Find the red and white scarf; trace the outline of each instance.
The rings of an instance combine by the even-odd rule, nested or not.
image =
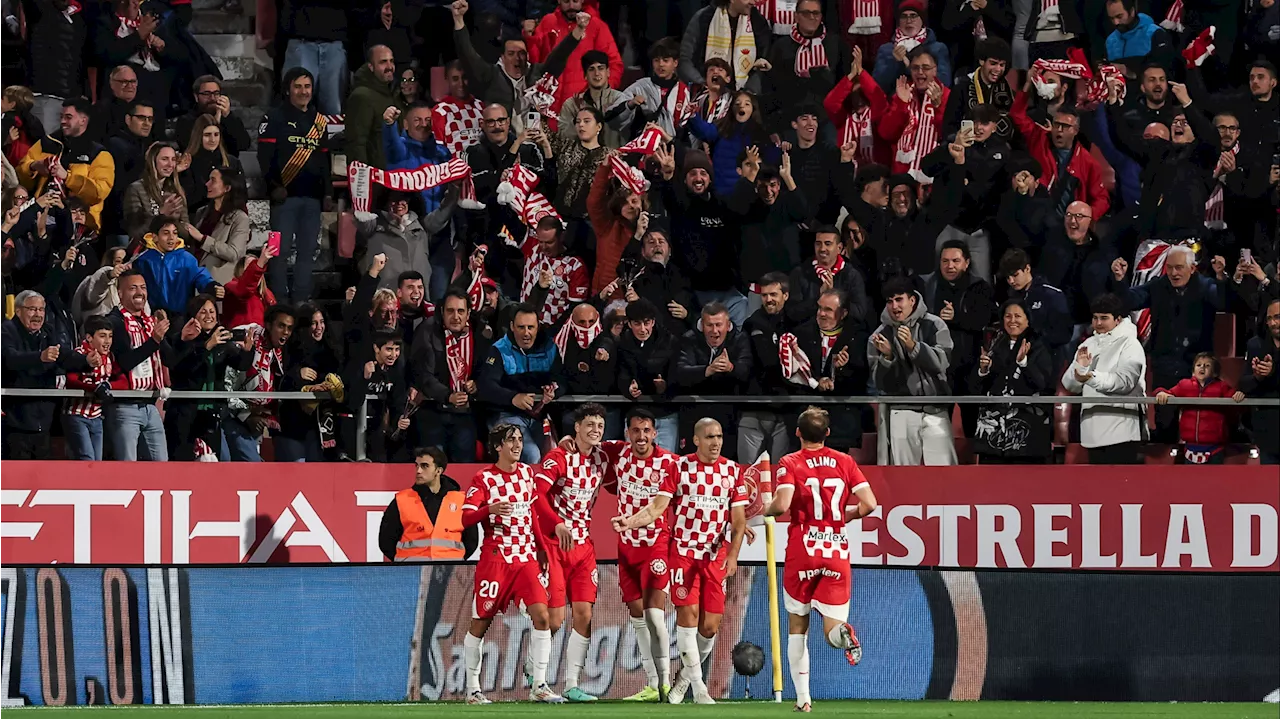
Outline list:
[[[798,77],[809,77],[812,68],[828,67],[828,60],[824,45],[825,35],[825,27],[820,26],[818,36],[811,38],[807,38],[801,35],[798,29],[793,28],[791,32],[791,39],[797,43],[798,47],[796,53],[794,69]]]
[[[1208,58],[1214,54],[1216,49],[1215,45],[1216,27],[1210,26],[1200,33],[1182,52],[1187,68],[1201,66]]]
[[[1205,217],[1204,226],[1209,229],[1218,230],[1226,229],[1227,225],[1224,210],[1224,188],[1221,177],[1216,178],[1214,189],[1205,205]],[[1239,149],[1238,143],[1229,150],[1234,155],[1238,155]]]
[[[663,142],[664,136],[661,130],[655,127],[646,127],[638,137],[619,148],[618,152],[623,154],[634,153],[646,156],[654,154]]]
[[[935,122],[939,109],[934,106],[926,92],[918,104],[914,97],[908,105],[909,117],[908,123],[897,145],[895,159],[900,163],[908,166],[908,174],[923,184],[932,182],[931,178],[921,172],[920,165],[924,155],[933,150],[938,141],[938,131]]]
[[[820,338],[824,367],[841,333],[841,329],[838,328],[829,332],[825,330],[820,330],[821,334]]]
[[[928,28],[923,26],[920,31],[913,35],[906,35],[899,29],[895,30],[893,41],[895,46],[900,45],[904,46],[908,52],[913,50],[922,44],[927,41]]]
[[[535,171],[518,162],[503,173],[502,180],[497,190],[497,200],[512,209],[529,229],[530,236],[538,222],[545,217],[560,217],[544,194],[535,190],[540,180]]]
[[[697,106],[692,97],[688,85],[681,81],[668,91],[663,99],[663,112],[671,121],[673,132],[678,132],[696,112]]]
[[[160,389],[166,386],[163,366],[158,350],[132,369],[129,375],[130,390],[151,390]],[[137,348],[152,338],[155,322],[154,316],[146,314],[136,315],[124,310],[121,312],[131,348]]]
[[[598,317],[590,327],[583,328],[575,324],[571,319],[564,324],[554,338],[554,342],[558,349],[562,360],[566,357],[569,340],[571,336],[578,348],[584,350],[588,348],[602,332],[602,327]]]
[[[1052,72],[1068,78],[1089,80],[1093,79],[1093,73],[1083,52],[1078,48],[1068,48],[1066,59],[1037,59],[1033,66],[1043,72]]]
[[[464,102],[451,96],[447,96],[432,108],[433,122],[437,140],[448,148],[452,154],[457,155],[479,142],[482,135],[481,131],[483,103],[477,98],[472,98],[470,102]]]
[[[882,22],[878,0],[852,0],[848,13],[852,20],[847,32],[852,35],[876,35],[881,32]]]
[[[706,121],[713,124],[727,115],[731,104],[731,93],[721,92],[714,105],[709,105],[710,94],[705,88],[695,101],[695,112],[702,114]]]
[[[484,209],[482,205],[476,202],[474,186],[471,179],[471,168],[463,157],[454,157],[445,164],[425,164],[414,169],[382,170],[357,161],[350,162],[347,170],[350,194],[354,212],[369,213],[372,184],[376,184],[395,191],[420,192],[452,181],[462,181],[459,205],[470,208]]]
[[[812,375],[812,370],[810,361],[806,354],[799,347],[797,337],[791,333],[784,333],[779,338],[778,344],[779,362],[782,374],[787,381],[814,389],[818,387],[818,382]]]
[[[762,7],[762,14],[772,23],[774,35],[785,35],[793,31],[795,20],[795,11],[799,0],[767,0]]]
[[[988,34],[985,25],[984,17],[978,14],[976,18],[972,32],[973,36],[978,39],[985,39]],[[961,0],[961,9],[966,5],[972,6],[976,14],[980,13],[974,4],[974,0]]]
[[[446,330],[445,335],[444,351],[450,379],[450,388],[452,392],[465,392],[466,384],[470,381],[473,364],[474,338],[469,325],[461,334]]]
[[[1131,286],[1137,287],[1166,274],[1165,262],[1169,251],[1174,245],[1166,240],[1149,239],[1142,242],[1135,253],[1131,282]],[[1132,311],[1130,317],[1137,329],[1139,338],[1145,344],[1149,338],[1152,327],[1150,308]]]
[[[813,262],[814,269],[820,282],[829,281],[834,282],[835,277],[845,268],[845,259],[842,255],[838,255],[832,268],[828,268],[824,267],[815,260]]]
[[[527,106],[538,111],[543,117],[549,120],[556,120],[557,116],[552,110],[559,87],[559,82],[557,77],[546,72],[534,85],[524,91],[524,98]]]
[[[474,272],[466,291],[469,299],[469,304],[471,311],[477,312],[483,309],[485,299],[484,295],[486,288],[496,290],[497,286],[495,281],[487,277],[483,266]]]
[[[102,362],[97,368],[91,368],[88,372],[80,373],[85,384],[96,386],[110,380],[114,367],[114,360],[110,353],[100,355]],[[68,400],[66,414],[93,419],[101,417],[103,408],[101,404],[91,399],[85,398]],[[86,356],[97,352],[86,339],[75,351],[80,354]]]
[[[618,180],[621,184],[632,192],[641,195],[647,193],[650,187],[650,183],[642,171],[638,168],[629,164],[618,155],[611,155],[609,159],[611,170],[611,175]]]
[[[857,142],[858,146],[856,159],[858,164],[872,163],[874,140],[872,133],[871,112],[869,105],[863,105],[860,109],[846,116],[840,131],[839,143],[841,147],[851,142]]]
[[[1094,78],[1089,80],[1084,95],[1077,100],[1077,107],[1090,108],[1106,102],[1108,95],[1108,81],[1112,78],[1118,79],[1117,90],[1117,98],[1119,102],[1123,102],[1128,88],[1124,81],[1123,74],[1114,64],[1100,64]]]
[[[116,15],[120,22],[116,32],[116,37],[122,39],[137,33],[143,16],[139,14],[137,18],[131,19],[124,16]],[[144,42],[142,47],[130,60],[136,59],[139,65],[142,65],[144,69],[151,71],[158,71],[160,67],[153,54],[148,43]]]
[[[63,15],[69,23],[72,21],[72,16],[82,11],[81,3],[77,0],[69,0],[66,8],[62,12]]]
[[[1183,24],[1184,4],[1183,0],[1175,0],[1170,6],[1164,19],[1160,22],[1160,26],[1172,32],[1183,32],[1185,28]]]

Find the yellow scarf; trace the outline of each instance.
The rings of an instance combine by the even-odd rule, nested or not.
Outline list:
[[[756,42],[752,25],[750,12],[738,17],[734,26],[726,8],[721,6],[715,10],[708,31],[704,61],[714,58],[722,59],[733,68],[737,87],[741,88],[749,77],[750,72],[757,59]]]

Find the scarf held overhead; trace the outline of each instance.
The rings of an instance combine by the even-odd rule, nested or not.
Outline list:
[[[462,181],[462,198],[476,204],[474,186],[471,181],[471,170],[464,158],[456,157],[443,164],[425,164],[415,169],[387,170],[378,169],[357,161],[348,163],[348,179],[353,208],[357,212],[369,212],[372,185],[378,185],[396,191],[411,191],[420,192],[452,181]]]

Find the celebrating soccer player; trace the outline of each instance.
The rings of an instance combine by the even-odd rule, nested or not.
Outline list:
[[[718,421],[703,417],[695,426],[694,441],[697,451],[668,464],[660,497],[668,495],[675,504],[675,522],[671,529],[672,549],[668,563],[676,610],[676,644],[683,664],[680,677],[671,688],[668,699],[672,703],[681,703],[689,689],[693,689],[695,704],[714,704],[702,675],[702,663],[711,653],[723,614],[725,602],[725,580],[736,573],[738,555],[746,527],[745,507],[749,500],[740,465],[721,456],[723,430]],[[659,517],[652,502],[644,511],[622,521],[624,528],[636,528]]]
[[[539,496],[537,500],[543,526],[553,526],[553,535],[544,542],[547,553],[547,584],[550,624],[554,633],[563,625],[566,605],[571,602],[573,629],[568,641],[564,699],[575,702],[597,701],[595,697],[584,692],[578,686],[589,648],[593,607],[597,597],[598,577],[595,548],[589,533],[593,505],[607,469],[607,457],[600,447],[605,425],[605,408],[599,404],[589,403],[581,406],[574,412],[573,451],[560,446],[549,451],[536,475]]]
[[[656,418],[648,409],[636,408],[629,412],[627,419],[627,442],[606,442],[603,446],[614,469],[605,487],[616,492],[621,515],[612,519],[613,528],[620,533],[618,549],[618,573],[622,598],[627,607],[647,678],[646,686],[624,701],[664,701],[670,686],[669,636],[666,623],[669,536],[664,517],[672,494],[662,488],[668,467],[676,462],[677,455],[656,445]]]
[[[533,625],[530,637],[530,648],[532,681],[531,700],[547,703],[564,702],[546,684],[546,675],[551,647],[547,591],[540,580],[534,506],[536,490],[532,468],[519,462],[523,444],[521,429],[511,424],[498,424],[489,434],[489,446],[498,456],[496,463],[476,474],[467,492],[463,507],[463,525],[470,526],[484,522],[485,537],[475,575],[472,621],[464,642],[467,700],[469,704],[491,704],[481,691],[480,684],[483,638],[495,616],[515,598],[523,601]]]
[[[851,592],[851,569],[845,524],[867,515],[877,507],[874,493],[851,456],[824,447],[829,431],[828,411],[811,406],[800,415],[796,432],[801,441],[801,451],[782,457],[776,472],[775,495],[765,514],[776,517],[791,510],[784,574],[784,601],[789,620],[788,655],[791,676],[797,692],[796,711],[810,712],[808,632],[811,611],[816,609],[822,616],[824,635],[829,646],[844,650],[850,665],[857,665],[863,652],[848,618]]]

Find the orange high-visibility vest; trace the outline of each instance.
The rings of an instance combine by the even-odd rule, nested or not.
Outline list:
[[[397,492],[396,499],[403,527],[402,537],[398,543],[394,562],[409,562],[464,559],[465,549],[463,541],[462,507],[465,495],[460,491],[451,491],[444,494],[435,524],[431,521],[419,494],[412,487]]]

